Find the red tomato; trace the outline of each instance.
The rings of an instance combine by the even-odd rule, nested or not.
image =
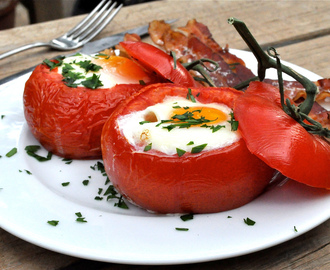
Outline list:
[[[82,87],[72,88],[66,86],[62,81],[63,77],[57,73],[57,68],[51,71],[46,65],[39,65],[33,72],[31,76],[26,83],[24,94],[24,111],[26,120],[31,131],[37,140],[48,150],[59,156],[72,159],[88,159],[101,158],[101,149],[100,140],[103,124],[112,112],[120,102],[143,87],[137,84],[129,84],[117,85],[110,89],[99,89],[93,90]]]
[[[188,87],[200,86],[200,84],[195,81],[189,72],[184,68],[180,62],[176,61],[176,67],[174,70],[174,61],[172,57],[163,51],[152,45],[142,42],[134,42],[128,41],[126,42],[121,42],[120,45],[124,48],[128,55],[134,59],[149,71],[151,72],[155,72],[163,78],[173,83]]]
[[[170,96],[187,97],[187,88],[170,84],[155,84],[146,87],[120,105],[104,125],[101,140],[103,158],[106,171],[114,185],[123,196],[143,208],[160,213],[207,213],[223,211],[239,207],[251,201],[262,192],[269,182],[275,171],[249,152],[242,137],[236,142],[224,148],[201,152],[196,154],[186,153],[182,156],[165,154],[152,149],[147,152],[139,151],[126,140],[117,124],[117,119],[124,115],[143,110],[150,106],[162,102],[165,97]],[[234,102],[242,93],[230,88],[192,88],[192,93],[195,97],[199,93],[197,100],[202,103],[220,103],[232,107]]]
[[[301,182],[314,187],[330,188],[330,146],[329,142],[319,136],[308,133],[305,129],[282,110],[279,99],[279,90],[275,87],[265,83],[257,82],[252,82],[246,92],[238,98],[235,104],[234,109],[235,118],[239,121],[239,129],[250,151],[272,167],[291,179]]]

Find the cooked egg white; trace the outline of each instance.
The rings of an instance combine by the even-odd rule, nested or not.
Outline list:
[[[131,145],[135,147],[136,151],[146,151],[146,146],[164,153],[168,155],[175,155],[179,149],[190,153],[194,147],[207,144],[203,151],[226,147],[239,140],[240,136],[238,132],[231,130],[231,125],[228,121],[232,118],[230,117],[231,109],[225,105],[213,103],[205,104],[191,101],[181,97],[168,97],[161,103],[151,106],[144,110],[132,113],[118,118],[117,124],[122,133]],[[182,119],[190,115],[189,121],[196,119],[204,123],[196,125],[184,126],[186,121],[180,121],[178,118]]]
[[[128,58],[123,57],[114,55],[115,56],[99,56],[97,55],[93,56],[81,54],[77,54],[73,56],[67,57],[63,60],[63,64],[59,67],[57,72],[61,75],[66,66],[66,65],[72,68],[70,71],[74,73],[80,73],[83,78],[77,79],[74,83],[82,87],[82,82],[88,78],[93,76],[93,74],[97,75],[102,84],[103,85],[97,88],[110,88],[118,84],[139,84],[141,80],[146,83],[150,81],[148,75],[143,71],[141,67]],[[89,61],[95,65],[100,67],[98,71],[86,71],[80,63],[85,61]]]

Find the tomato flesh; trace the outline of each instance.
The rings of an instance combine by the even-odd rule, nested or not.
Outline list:
[[[235,118],[239,120],[239,129],[250,151],[272,167],[291,179],[295,180],[314,187],[330,188],[330,146],[329,142],[319,136],[308,133],[304,128],[284,112],[280,106],[279,92],[277,88],[268,84],[260,82],[252,82],[244,95],[240,96],[235,103],[234,110]]]
[[[189,72],[183,67],[181,63],[177,61],[174,65],[174,59],[169,55],[163,51],[152,45],[142,42],[136,42],[128,41],[126,42],[121,42],[120,45],[124,48],[128,55],[134,59],[149,71],[151,72],[155,72],[163,78],[173,83],[188,87],[201,86],[193,78]]]
[[[149,106],[162,102],[165,97],[171,96],[186,97],[188,88],[167,84],[157,84],[148,86],[121,104],[107,121],[104,126],[101,139],[103,158],[106,171],[117,190],[132,202],[143,208],[160,213],[208,213],[224,211],[242,206],[257,197],[262,192],[269,182],[275,170],[268,166],[248,150],[242,137],[236,142],[224,148],[201,152],[197,154],[186,153],[182,156],[174,155],[168,155],[152,149],[148,152],[136,151],[135,147],[128,142],[117,123],[117,119],[122,116],[145,109]],[[199,92],[198,101],[202,103],[209,103],[213,102],[225,104],[231,108],[235,101],[242,93],[230,88],[192,88],[192,93],[195,97]]]

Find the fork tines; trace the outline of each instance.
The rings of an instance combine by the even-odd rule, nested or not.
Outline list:
[[[112,5],[112,0],[102,0],[87,17],[76,26],[67,33],[66,36],[71,39],[77,39],[78,43],[83,41],[86,42],[90,40],[98,34],[112,20],[122,7],[124,4],[120,4],[117,8],[115,8],[117,4],[115,1]]]

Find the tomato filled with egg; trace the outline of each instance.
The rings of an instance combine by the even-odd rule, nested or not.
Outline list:
[[[232,110],[235,101],[242,93],[231,88],[188,88],[171,84],[155,84],[146,87],[122,103],[114,112],[104,125],[101,140],[103,158],[106,171],[112,182],[119,192],[131,202],[145,209],[160,213],[209,213],[223,211],[239,207],[249,202],[261,194],[274,174],[274,170],[258,158],[250,153],[237,129],[237,123],[233,117]]]
[[[100,55],[92,56],[77,54],[77,55],[54,61],[45,61],[36,68],[26,83],[24,93],[24,111],[26,120],[33,135],[47,150],[65,158],[78,159],[84,159],[101,158],[101,151],[100,140],[103,124],[119,103],[143,87],[140,82],[149,83],[154,79],[129,58],[113,55]]]

